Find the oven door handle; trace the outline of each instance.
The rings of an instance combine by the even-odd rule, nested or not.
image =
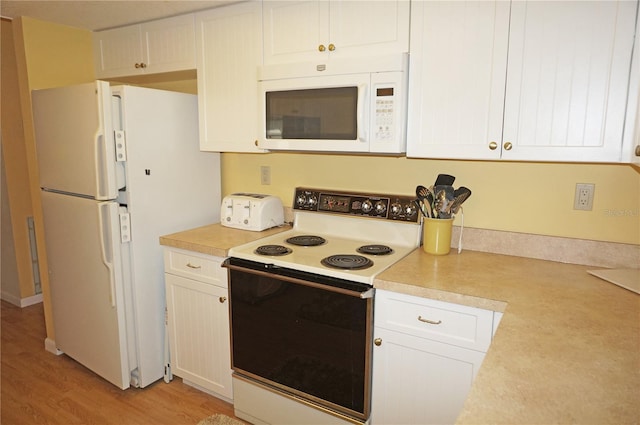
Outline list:
[[[354,291],[329,285],[312,282],[271,272],[256,270],[235,265],[230,264],[229,260],[222,262],[222,266],[231,270],[235,270],[256,275],[274,278],[276,277],[280,280],[292,283],[320,289],[355,297],[363,299],[373,298],[375,289],[371,288],[363,292]],[[271,265],[265,265],[271,269],[277,268],[277,266]]]

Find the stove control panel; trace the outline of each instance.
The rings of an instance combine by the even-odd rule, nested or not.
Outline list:
[[[403,195],[397,195],[365,194],[349,192],[343,192],[304,188],[296,188],[293,205],[294,210],[310,211],[368,217],[418,223],[419,216],[414,197]]]

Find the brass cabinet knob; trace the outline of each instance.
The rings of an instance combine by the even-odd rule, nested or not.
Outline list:
[[[148,66],[144,63],[136,63],[134,67],[138,69],[145,68]]]
[[[321,44],[321,45],[318,46],[318,50],[321,52],[324,52],[326,50],[325,46]]]
[[[635,156],[636,156],[640,157],[640,145],[637,145],[635,148]]]
[[[135,67],[136,69],[141,68],[141,65],[139,63],[135,63]]]
[[[259,145],[259,144],[258,140],[255,140],[254,143],[257,148]]]
[[[498,144],[494,141],[493,141],[489,143],[489,149],[491,150],[495,150],[498,146]]]
[[[225,302],[227,298],[223,296],[221,297],[219,297],[219,301],[220,303],[224,303]]]
[[[374,339],[374,344],[377,346],[381,346],[382,344],[382,340],[381,338],[378,338]]]
[[[329,44],[328,47],[329,51],[334,51],[335,49],[335,45],[333,44]]]
[[[505,142],[504,145],[504,149],[508,151],[510,151],[511,150],[513,146],[511,142]]]

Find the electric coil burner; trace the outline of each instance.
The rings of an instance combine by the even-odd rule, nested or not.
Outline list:
[[[280,256],[289,254],[293,251],[285,246],[279,245],[261,245],[255,249],[255,253],[259,255],[268,256]]]
[[[298,236],[294,236],[287,239],[286,238],[286,242],[293,245],[302,246],[317,246],[326,243],[326,239],[319,236],[311,235],[300,235]]]
[[[394,252],[389,246],[376,244],[371,245],[365,245],[358,248],[357,252],[365,254],[376,255],[388,255]]]
[[[321,260],[321,264],[325,265],[325,266],[339,269],[356,270],[365,269],[373,266],[373,261],[368,258],[359,255],[347,254],[339,254],[327,257]]]
[[[229,271],[229,282],[234,400],[234,411],[237,416],[254,423],[318,423],[365,424],[369,422],[371,390],[371,353],[373,349],[373,315],[375,291],[373,285],[375,277],[419,246],[421,231],[413,196],[370,195],[297,188],[293,202],[294,221],[291,229],[229,250],[229,257],[223,264]],[[289,407],[294,400],[304,400],[294,410]]]

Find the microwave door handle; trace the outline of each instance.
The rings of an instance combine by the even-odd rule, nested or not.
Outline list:
[[[357,111],[357,137],[360,142],[367,142],[367,134],[365,126],[365,117],[367,101],[367,85],[359,85],[358,88]]]

